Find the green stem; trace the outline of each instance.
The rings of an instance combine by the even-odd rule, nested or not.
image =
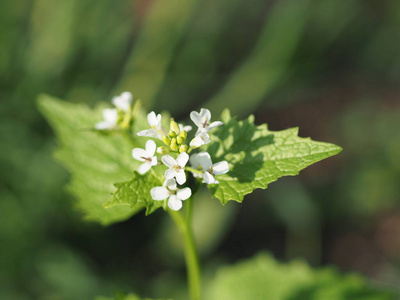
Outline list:
[[[184,249],[188,280],[190,297],[191,300],[201,300],[201,279],[200,266],[197,251],[191,226],[192,216],[192,205],[193,197],[185,201],[186,207],[186,214],[185,219],[180,212],[176,211],[168,210],[174,222],[177,226],[183,238],[184,242]]]
[[[185,165],[185,170],[195,173],[201,174],[205,173],[203,171],[196,169],[186,166]]]

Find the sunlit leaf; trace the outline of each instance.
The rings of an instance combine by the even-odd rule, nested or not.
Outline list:
[[[132,179],[125,182],[120,183],[116,183],[115,186],[117,189],[113,194],[112,199],[105,203],[105,207],[112,207],[118,205],[128,205],[134,209],[145,207],[146,209],[146,215],[147,215],[153,212],[158,208],[164,205],[165,201],[154,201],[150,194],[150,190],[154,187],[163,185],[162,175],[160,176],[155,175],[154,172],[149,172],[145,175],[141,175],[134,171]]]
[[[298,138],[298,127],[281,131],[270,131],[266,124],[258,126],[254,125],[254,117],[252,116],[242,121],[238,121],[230,116],[229,110],[224,110],[221,119],[225,124],[216,130],[208,147],[208,151],[213,159],[213,163],[225,160],[230,164],[230,171],[226,174],[218,176],[219,184],[208,186],[213,196],[219,199],[224,205],[230,200],[242,202],[245,195],[258,188],[267,188],[268,184],[283,176],[297,175],[299,171],[316,162],[339,153],[342,149],[336,145],[314,141],[309,138]]]
[[[121,133],[102,134],[93,130],[95,123],[101,120],[101,106],[93,110],[82,104],[73,104],[56,99],[43,94],[39,99],[39,108],[51,125],[59,141],[59,147],[54,155],[71,173],[71,181],[67,189],[77,198],[76,208],[83,213],[86,220],[98,222],[105,225],[126,219],[138,211],[141,207],[130,208],[118,206],[106,209],[102,205],[110,198],[111,194],[115,190],[114,183],[128,180],[139,163],[131,157],[131,150],[136,145]]]

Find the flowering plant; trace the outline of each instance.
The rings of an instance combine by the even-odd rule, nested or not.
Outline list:
[[[200,267],[191,226],[194,197],[202,184],[208,188],[212,197],[218,199],[224,205],[231,200],[241,203],[246,195],[258,188],[267,188],[268,184],[283,176],[297,175],[299,171],[316,162],[339,153],[342,149],[335,145],[298,137],[298,129],[294,128],[281,131],[270,131],[265,123],[256,127],[253,115],[242,121],[232,118],[228,109],[224,110],[219,121],[212,121],[211,112],[203,107],[198,111],[192,111],[189,116],[195,127],[178,123],[166,113],[144,112],[138,99],[136,102],[128,91],[112,99],[113,108],[101,106],[93,110],[85,106],[68,103],[45,96],[40,97],[39,107],[57,133],[61,146],[55,155],[71,171],[71,181],[69,189],[77,198],[77,208],[85,215],[85,219],[106,225],[127,219],[144,208],[147,216],[159,208],[164,209],[172,218],[183,237],[190,295],[191,299],[201,299],[201,276]]]

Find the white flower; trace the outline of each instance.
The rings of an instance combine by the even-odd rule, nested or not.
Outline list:
[[[190,157],[189,161],[191,165],[192,168],[198,170],[200,166],[200,164],[198,158],[198,154],[192,154]],[[193,176],[196,178],[203,178],[203,174],[201,174],[196,172],[192,172]]]
[[[182,201],[187,200],[191,195],[191,189],[187,187],[182,189],[178,189],[176,183],[174,179],[167,179],[163,186],[155,187],[150,190],[150,193],[153,199],[154,200],[159,201],[167,199],[169,197],[168,201],[168,205],[172,210],[176,211],[182,208]]]
[[[180,153],[176,160],[172,157],[170,155],[166,155],[161,158],[162,161],[169,169],[166,170],[164,175],[166,179],[171,179],[175,177],[178,184],[184,184],[186,181],[186,175],[184,169],[185,166],[189,159],[189,155],[185,152],[181,152],[183,153]]]
[[[154,111],[152,111],[147,115],[147,119],[151,129],[145,130],[143,130],[137,133],[138,136],[144,136],[161,139],[166,133],[161,124],[161,118],[162,118],[161,114],[156,115]]]
[[[193,148],[197,148],[210,142],[210,140],[209,136],[207,132],[202,131],[196,134],[196,135],[191,141],[189,145]]]
[[[138,171],[141,175],[145,173],[153,166],[157,165],[157,157],[154,156],[156,148],[156,143],[152,140],[148,140],[145,145],[145,149],[138,148],[134,148],[132,151],[132,156],[137,160],[144,162],[144,163],[139,166]]]
[[[216,184],[220,182],[214,178],[215,175],[220,175],[228,172],[229,170],[229,166],[227,162],[225,161],[220,162],[213,164],[210,155],[206,152],[203,151],[198,154],[197,157],[199,163],[205,172],[203,175],[204,180],[203,181],[204,183],[209,184]]]
[[[129,92],[124,92],[119,96],[117,96],[113,97],[112,102],[118,109],[120,109],[125,112],[128,111],[129,108],[132,102],[132,94]]]
[[[204,132],[208,132],[214,128],[222,125],[223,124],[221,121],[217,121],[210,123],[211,118],[211,114],[209,110],[207,109],[201,108],[200,113],[193,111],[190,113],[190,117],[193,122],[198,126],[198,130],[197,133]]]
[[[103,111],[103,115],[104,121],[98,122],[95,126],[96,129],[98,130],[102,130],[111,129],[116,126],[117,122],[118,113],[116,109],[104,109]]]
[[[192,130],[192,126],[188,125],[184,126],[183,124],[178,124],[180,131],[186,130],[184,131],[189,132]]]

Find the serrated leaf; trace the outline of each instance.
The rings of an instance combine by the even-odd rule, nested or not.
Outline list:
[[[316,162],[339,153],[342,149],[338,146],[332,144],[314,141],[309,138],[298,138],[298,128],[293,128],[281,131],[269,131],[266,124],[258,126],[254,125],[254,117],[252,116],[242,121],[238,121],[230,116],[229,110],[225,110],[220,118],[225,125],[218,128],[212,136],[212,142],[206,147],[214,162],[225,160],[230,164],[230,171],[226,174],[216,177],[221,182],[216,185],[208,185],[212,195],[224,204],[231,200],[242,202],[245,195],[258,188],[267,188],[268,184],[283,176],[297,175],[299,171]]]
[[[111,199],[104,204],[105,207],[113,207],[117,205],[128,205],[133,208],[138,207],[146,207],[146,215],[150,214],[165,204],[165,201],[154,201],[151,196],[150,193],[151,188],[158,186],[162,186],[163,182],[162,177],[155,175],[153,171],[145,174],[146,175],[141,175],[136,172],[134,172],[131,180],[124,182],[114,184],[117,189],[113,194]]]
[[[303,262],[299,261],[292,262],[288,264],[281,264],[267,254],[263,253],[249,260],[235,264],[237,265],[224,267],[219,270],[208,288],[205,299],[214,300],[227,299],[232,300],[255,299],[290,300],[301,299],[330,299],[328,300],[358,299],[395,300],[398,296],[394,292],[375,289],[367,286],[365,279],[359,276],[353,275],[347,275],[343,276],[333,269],[327,268],[320,270],[313,270],[308,265]]]
[[[71,181],[67,189],[77,198],[76,208],[83,213],[86,220],[94,221],[106,225],[127,219],[141,209],[141,207],[130,208],[118,206],[107,209],[102,206],[110,197],[111,193],[115,190],[113,184],[130,178],[133,170],[137,169],[138,163],[131,157],[131,152],[135,145],[120,133],[102,134],[93,130],[95,123],[101,120],[103,107],[98,107],[93,110],[82,104],[75,104],[59,100],[43,94],[38,100],[38,105],[40,110],[49,122],[59,140],[59,147],[54,155],[71,173]],[[146,117],[139,115],[142,120]]]

